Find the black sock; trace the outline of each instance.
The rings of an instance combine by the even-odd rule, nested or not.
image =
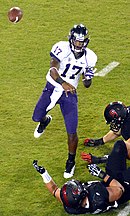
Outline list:
[[[43,118],[40,122],[41,124],[45,124],[46,123],[48,119],[44,120]]]
[[[70,154],[69,152],[68,156],[68,160],[71,161],[75,161],[75,158],[76,154]]]

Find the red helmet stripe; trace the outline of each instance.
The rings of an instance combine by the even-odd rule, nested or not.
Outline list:
[[[66,206],[70,206],[69,205],[68,199],[66,191],[67,185],[64,185],[62,189],[62,193],[64,201]]]

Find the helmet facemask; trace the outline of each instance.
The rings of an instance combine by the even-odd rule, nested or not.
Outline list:
[[[116,133],[117,132],[121,129],[122,125],[123,125],[124,119],[120,119],[122,118],[120,117],[117,119],[115,118],[111,121],[110,126],[110,130],[111,130]]]
[[[89,42],[88,31],[86,27],[84,25],[80,24],[81,25],[74,25],[74,26],[71,30],[69,34],[69,39],[71,50],[76,54],[83,53]]]

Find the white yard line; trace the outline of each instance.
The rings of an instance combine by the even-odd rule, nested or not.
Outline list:
[[[98,76],[103,77],[112,70],[120,64],[121,63],[117,62],[114,61],[110,63],[104,68],[98,72],[97,73],[96,72],[94,76]]]
[[[117,216],[129,216],[130,214],[130,204],[128,205],[122,210],[120,212]]]

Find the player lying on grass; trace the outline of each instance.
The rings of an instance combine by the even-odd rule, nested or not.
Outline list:
[[[116,139],[117,137],[122,136],[125,141],[126,142],[130,143],[130,106],[128,107],[127,107],[121,102],[112,102],[105,108],[104,115],[105,119],[107,124],[110,124],[110,131],[105,135],[102,138],[98,139],[92,139],[86,138],[84,141],[84,145],[87,146],[93,147],[96,146],[103,145],[103,144]]]
[[[65,183],[60,189],[50,176],[45,168],[38,165],[36,160],[33,161],[33,165],[36,170],[40,173],[47,188],[50,192],[57,200],[61,202],[64,207],[65,211],[70,214],[74,214],[97,213],[106,211],[113,207],[117,207],[121,204],[127,202],[130,198],[130,166],[127,170],[126,163],[126,159],[129,155],[130,158],[129,150],[126,145],[123,141],[117,141],[115,144],[113,149],[108,159],[105,172],[101,169],[95,164],[91,164],[87,166],[88,169],[91,174],[100,178],[101,178],[101,181],[80,183],[82,182],[75,180],[71,180]]]

